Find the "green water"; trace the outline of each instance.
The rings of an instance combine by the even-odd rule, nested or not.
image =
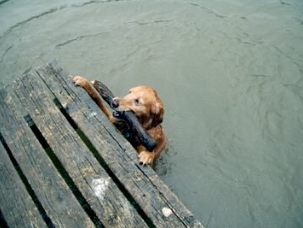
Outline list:
[[[131,86],[145,84],[155,87],[165,103],[166,111],[164,124],[169,140],[168,150],[157,163],[156,170],[176,194],[206,227],[285,227],[290,228],[303,227],[303,27],[303,0],[171,0],[87,1],[83,0],[67,1],[10,0],[0,2],[0,87],[10,82],[31,67],[36,67],[57,58],[72,74],[78,74],[103,81],[118,95],[124,95]]]

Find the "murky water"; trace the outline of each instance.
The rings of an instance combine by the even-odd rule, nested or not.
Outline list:
[[[116,94],[124,95],[133,85],[147,84],[156,88],[166,104],[165,127],[169,137],[169,150],[158,162],[156,170],[179,197],[195,214],[206,227],[303,227],[303,27],[303,0],[194,0],[124,1],[74,0],[66,1],[10,0],[0,2],[0,87],[9,82],[29,68],[38,66],[53,59],[58,59],[72,74],[81,74],[93,79],[103,80]]]

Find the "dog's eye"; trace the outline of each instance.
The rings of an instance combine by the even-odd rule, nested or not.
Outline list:
[[[134,101],[136,105],[140,105],[141,104],[139,99],[135,99]]]

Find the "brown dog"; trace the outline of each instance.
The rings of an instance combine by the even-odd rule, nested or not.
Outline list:
[[[155,90],[147,86],[140,86],[130,89],[129,94],[128,94],[122,98],[114,98],[117,102],[119,111],[133,111],[135,115],[136,115],[142,126],[146,129],[150,136],[156,140],[157,144],[156,148],[150,153],[142,144],[138,143],[132,143],[135,147],[139,154],[138,157],[141,164],[152,164],[160,155],[164,150],[166,146],[166,137],[161,125],[163,120],[164,110],[163,104],[161,100],[158,96]],[[113,117],[111,111],[104,105],[101,97],[99,94],[89,81],[83,77],[79,76],[75,76],[73,79],[75,85],[80,86],[85,89],[88,94],[93,98],[101,109],[111,121],[115,124],[119,122],[119,120]]]

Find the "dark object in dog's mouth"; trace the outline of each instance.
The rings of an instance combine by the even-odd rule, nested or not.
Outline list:
[[[122,119],[121,120],[125,119],[125,117],[127,114],[125,113],[133,113],[134,115],[133,111],[127,110],[128,111],[124,111],[114,110],[113,112],[113,116],[118,119]]]
[[[117,118],[118,119],[123,119],[123,116],[125,116],[125,111],[120,111],[114,110],[113,113],[113,117]]]
[[[134,134],[137,135],[143,145],[150,151],[151,151],[155,148],[157,144],[156,142],[147,132],[142,126],[135,115],[133,111],[119,111],[115,110],[113,113],[113,116],[118,119],[124,120]]]

